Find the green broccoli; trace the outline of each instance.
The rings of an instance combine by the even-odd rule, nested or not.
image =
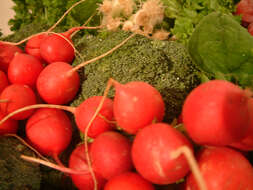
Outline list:
[[[173,41],[164,41],[152,40],[142,36],[138,35],[128,41],[123,47],[122,47],[110,55],[94,63],[89,64],[85,68],[84,75],[87,79],[82,82],[81,91],[78,97],[73,101],[72,105],[76,106],[80,104],[83,100],[95,95],[102,95],[105,89],[108,80],[110,76],[121,83],[138,80],[147,82],[157,88],[162,95],[166,104],[166,115],[165,120],[170,121],[179,115],[184,99],[191,89],[200,83],[198,70],[195,68],[187,51],[183,45]],[[83,37],[76,46],[84,56],[85,61],[86,60],[93,58],[109,50],[128,36],[130,34],[119,30],[119,32],[101,32],[97,37],[87,36]],[[109,97],[113,97],[114,93],[112,89],[109,93]],[[74,64],[78,64],[77,60]]]

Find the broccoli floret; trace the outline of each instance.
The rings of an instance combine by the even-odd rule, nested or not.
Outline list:
[[[110,55],[94,63],[87,65],[84,70],[84,74],[87,79],[82,82],[81,91],[77,99],[73,101],[72,105],[77,106],[84,100],[95,95],[102,95],[105,89],[108,79],[111,77],[121,83],[138,80],[147,82],[155,87],[161,93],[166,104],[166,115],[165,120],[170,121],[180,113],[183,102],[186,96],[194,87],[200,83],[198,71],[194,66],[190,57],[186,49],[183,45],[173,41],[160,41],[152,40],[142,36],[138,35],[131,39],[123,46]],[[83,38],[77,46],[83,55],[85,60],[88,60],[102,54],[121,42],[121,41],[129,36],[129,33],[121,31],[119,32],[101,32],[97,37],[87,36]],[[109,93],[109,97],[113,97],[115,91],[111,90]],[[78,64],[77,60],[74,64]]]
[[[25,190],[40,190],[41,175],[39,165],[28,162],[21,159],[20,156],[22,154],[30,156],[34,156],[34,153],[28,148],[24,145],[18,140],[12,137],[0,137],[0,156],[1,154],[0,161],[0,190],[16,190],[20,189]]]

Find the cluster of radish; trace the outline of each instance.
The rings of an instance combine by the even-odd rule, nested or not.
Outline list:
[[[242,25],[248,28],[249,33],[252,35],[253,35],[253,1],[251,0],[240,0],[240,1],[236,6],[236,10],[235,14],[238,15],[240,15],[242,18]]]

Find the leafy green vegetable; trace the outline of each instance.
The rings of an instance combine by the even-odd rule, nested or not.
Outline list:
[[[12,31],[17,31],[24,26],[33,22],[44,24],[51,26],[63,15],[66,10],[72,6],[72,5],[81,0],[70,0],[66,1],[58,0],[39,0],[41,1],[33,0],[12,0],[16,4],[13,8],[16,14],[13,20],[12,18],[9,22]],[[98,4],[102,2],[102,0],[86,0],[73,9],[59,25],[67,29],[73,26],[77,26],[81,25],[97,10]],[[99,23],[98,17],[92,21],[96,22],[94,23]]]
[[[179,41],[185,43],[186,45],[189,39],[195,29],[196,25],[199,23],[202,18],[212,12],[217,11],[224,13],[230,13],[234,12],[235,8],[235,4],[233,0],[162,0],[165,6],[165,16],[169,18],[174,19],[174,24],[171,29],[171,31],[176,37]]]
[[[178,116],[181,111],[182,104],[186,96],[199,82],[198,70],[194,66],[186,49],[183,45],[172,41],[157,41],[148,39],[138,35],[129,41],[123,46],[112,54],[94,63],[92,63],[86,66],[84,74],[86,77],[82,84],[82,91],[72,105],[77,106],[86,98],[96,95],[102,95],[105,89],[108,79],[111,77],[120,82],[123,83],[136,80],[145,81],[157,88],[161,93],[166,104],[166,120],[169,121]],[[130,34],[119,30],[118,32],[102,32],[97,37],[87,36],[84,37],[77,46],[78,50],[82,53],[85,59],[88,60],[104,53],[121,42]],[[111,90],[108,96],[113,97],[115,91]]]
[[[244,28],[230,15],[218,13],[212,13],[202,19],[197,27],[191,38],[189,42],[189,50],[190,54],[197,65],[200,68],[204,71],[211,74],[215,78],[219,79],[234,80],[239,84],[243,86],[252,86],[253,82],[253,38],[248,32],[245,28]]]

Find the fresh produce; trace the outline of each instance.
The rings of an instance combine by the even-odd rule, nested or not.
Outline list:
[[[0,70],[0,95],[1,93],[9,84],[9,82],[6,74],[4,74],[6,73]]]
[[[227,148],[223,147],[204,147],[199,153],[198,151],[197,157],[200,170],[202,174],[207,185],[208,190],[213,190],[211,189],[220,190],[226,190],[228,189],[233,190],[244,189],[244,190],[253,188],[253,167],[245,157],[240,153],[232,149]],[[187,177],[186,184],[186,189],[190,189],[199,190],[192,174]]]
[[[31,88],[25,85],[15,84],[11,84],[13,85],[10,85],[3,90],[0,96],[0,100],[4,100],[4,102],[1,102],[0,105],[0,109],[2,113],[7,114],[8,114],[20,108],[30,105],[36,104],[36,98],[35,94]],[[18,120],[22,120],[28,118],[33,112],[33,110],[27,110],[27,111],[20,113],[12,117],[12,119]]]
[[[241,1],[237,4],[236,5],[236,12],[235,12],[236,14],[241,16],[242,17],[242,21],[248,23],[252,23],[253,21],[253,1],[251,0],[239,0]]]
[[[76,96],[77,92],[79,89],[79,85],[80,81],[78,73],[74,71],[73,72],[71,71],[72,67],[68,63],[62,62],[54,62],[54,63],[47,65],[40,74],[37,79],[37,83],[36,84],[38,92],[41,97],[45,102],[53,104],[65,104],[69,102]]]
[[[248,87],[253,85],[253,79],[252,81],[253,71],[253,56],[252,52],[253,44],[253,37],[249,34],[247,30],[240,25],[232,16],[224,14],[214,12],[203,18],[192,35],[189,44],[189,50],[190,54],[198,68],[200,68],[211,78],[221,79],[225,79],[230,81],[234,81],[238,84],[244,87]],[[211,31],[212,35],[209,35]]]
[[[35,57],[34,56],[23,53],[16,53],[13,58],[9,65],[8,70],[8,78],[11,84],[18,84],[27,85],[33,88],[35,87],[37,79],[40,73],[43,69],[44,68],[41,62]]]
[[[233,84],[227,81],[221,80],[213,80],[202,84],[195,88],[187,97],[183,106],[182,117],[183,115],[183,122],[187,131],[189,135],[197,144],[206,145],[214,145],[225,146],[238,141],[242,140],[246,135],[250,126],[250,120],[252,116],[250,109],[250,99],[247,94],[240,87]]]
[[[17,133],[18,129],[18,123],[17,121],[12,119],[8,119],[8,120],[4,122],[4,123],[0,125],[0,135],[9,134],[13,134]],[[1,112],[0,113],[0,120],[4,118],[6,115]]]
[[[85,156],[84,151],[85,153],[85,148],[84,144],[81,144],[77,146],[71,154],[70,157],[69,162],[69,166],[72,170],[73,169],[81,171],[85,171],[89,170]],[[92,190],[94,189],[94,185],[93,178],[90,174],[85,174],[79,175],[75,174],[71,174],[71,178],[76,187],[78,187],[79,190]],[[98,190],[102,189],[106,181],[102,176],[95,172],[96,182],[98,187],[97,188]]]
[[[70,143],[72,136],[72,126],[70,120],[66,114],[62,111],[57,109],[41,108],[36,111],[28,120],[26,124],[26,136],[29,142],[40,152],[45,155],[52,156],[57,162],[59,154],[63,152],[67,147]]]
[[[131,144],[129,140],[125,137],[119,133],[108,131],[110,132],[105,132],[101,134],[96,138],[94,140],[91,145],[90,154],[91,159],[92,163],[92,166],[96,172],[97,172],[103,177],[108,180],[123,173],[131,170],[133,166],[132,164],[131,155]]]
[[[16,52],[22,53],[23,51],[18,47],[13,45],[5,44],[1,42],[0,43],[0,70],[5,71],[3,72],[7,73],[9,64],[13,58]]]
[[[149,182],[136,173],[132,172],[126,172],[124,173],[123,173],[110,179],[106,184],[104,188],[104,190],[116,190],[120,189],[125,190],[153,190],[155,189],[153,185]]]
[[[134,165],[137,171],[147,180],[153,183],[158,184],[172,184],[185,177],[189,171],[189,166],[184,156],[181,156],[175,159],[172,159],[170,154],[177,149],[182,146],[186,146],[190,149],[192,149],[192,146],[188,139],[170,125],[163,123],[155,123],[147,126],[138,132],[133,142],[132,151],[132,157]]]

